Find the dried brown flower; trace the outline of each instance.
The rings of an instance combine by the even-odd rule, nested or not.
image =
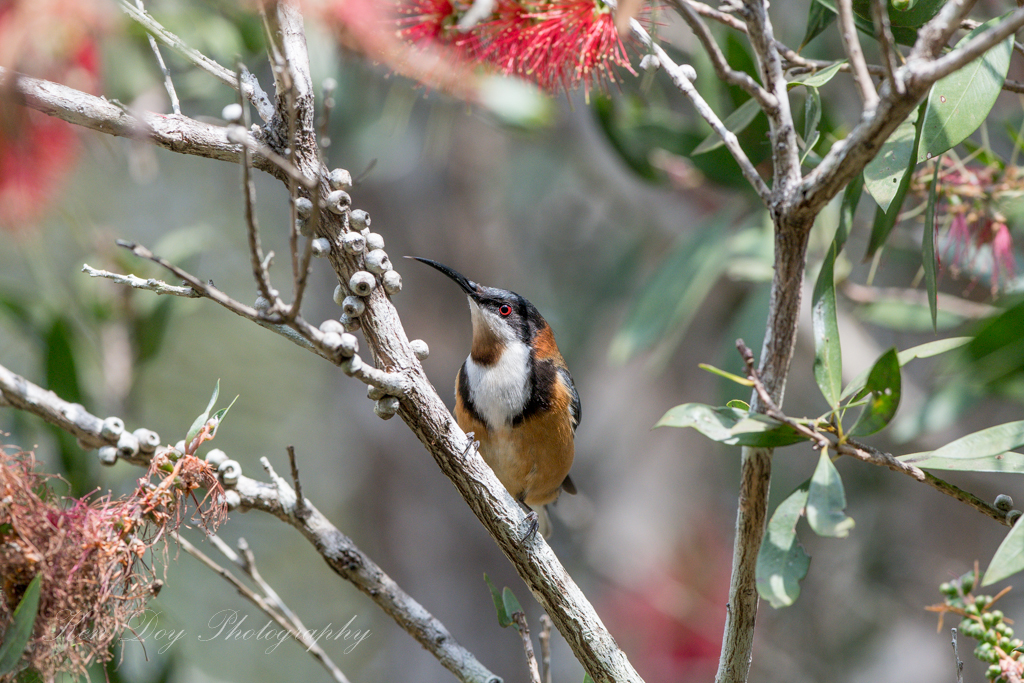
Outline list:
[[[0,632],[5,631],[31,579],[41,574],[41,597],[31,640],[23,655],[23,662],[49,679],[59,671],[81,676],[90,664],[111,658],[110,646],[163,583],[156,575],[156,559],[166,566],[166,534],[182,525],[190,498],[195,504],[195,522],[212,532],[226,515],[223,491],[212,469],[201,459],[160,449],[133,494],[114,501],[108,496],[76,498],[56,498],[48,484],[49,476],[36,472],[34,454],[0,447],[0,576],[4,577],[0,602]],[[194,493],[198,487],[207,490],[201,501]]]

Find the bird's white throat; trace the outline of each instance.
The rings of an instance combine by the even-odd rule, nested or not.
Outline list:
[[[476,411],[491,428],[509,425],[513,418],[521,414],[530,396],[529,376],[530,370],[530,348],[518,339],[505,344],[501,354],[496,363],[485,366],[477,363],[471,357],[467,358],[465,368],[470,398]]]

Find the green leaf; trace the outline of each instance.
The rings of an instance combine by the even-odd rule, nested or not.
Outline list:
[[[954,441],[932,452],[931,458],[964,459],[974,459],[1000,455],[1024,446],[1024,421],[1016,421],[995,426],[970,434]]]
[[[901,367],[912,360],[933,357],[963,346],[971,341],[971,337],[954,337],[925,343],[897,353],[897,358]],[[840,401],[844,401],[851,396],[858,393],[864,388],[870,369],[863,372],[850,382],[840,397]]]
[[[863,390],[857,394],[854,401],[866,396],[870,397],[853,428],[848,432],[853,436],[864,436],[876,433],[886,426],[894,416],[898,408],[901,388],[900,367],[896,349],[892,348],[879,358],[870,371]]]
[[[852,226],[855,213],[863,192],[864,182],[863,175],[859,174],[846,186],[840,210],[839,220],[834,239],[838,255],[844,247]]]
[[[583,681],[583,683],[594,683],[594,681],[592,677],[591,677],[589,673],[585,673]]]
[[[209,414],[216,402],[219,395],[219,378],[216,383],[215,388],[205,411],[196,418],[189,430],[186,437],[186,444],[191,442],[197,436],[209,419]]]
[[[237,394],[236,396],[229,405],[225,408],[219,410],[208,420],[213,423],[213,427],[211,436],[215,436],[224,417],[230,409],[235,403],[239,397]]]
[[[734,382],[743,386],[753,387],[755,383],[751,380],[704,363],[698,365],[699,368]]]
[[[694,234],[679,245],[664,261],[637,297],[623,325],[611,343],[609,355],[614,362],[624,362],[639,353],[657,345],[662,349],[673,349],[688,327],[700,305],[724,271],[729,259],[728,243],[730,236],[729,226],[734,217],[726,212],[709,222],[695,227]]]
[[[1000,93],[1008,71],[1013,47],[1013,36],[1011,35],[977,59],[935,83],[927,99],[921,143],[918,154],[919,161],[933,158],[947,151],[964,140],[976,130],[987,117]],[[960,48],[973,38],[1001,22],[1010,13],[1006,13],[977,27],[958,42],[956,48]]]
[[[790,89],[798,85],[803,85],[809,88],[820,88],[830,81],[840,70],[847,60],[841,60],[824,69],[818,71],[801,74],[793,78],[786,84]]]
[[[734,399],[727,402],[726,406],[732,408],[744,411],[749,411],[750,407],[748,403],[742,400],[738,399]]]
[[[845,538],[854,526],[854,520],[845,514],[846,500],[841,478],[827,452],[823,450],[809,486],[806,508],[807,519],[812,529],[819,535],[841,538]]]
[[[966,347],[964,357],[965,363],[963,371],[970,379],[972,385],[979,385],[991,391],[998,390],[1012,391],[1024,375],[1024,335],[1020,334],[1024,327],[1024,301],[1021,301],[982,323],[975,336]]]
[[[916,122],[917,117],[913,115],[901,123],[883,144],[876,156],[865,167],[863,172],[864,187],[876,202],[883,212],[888,211],[899,190],[900,183],[908,169],[915,152]]]
[[[1017,573],[1024,569],[1024,524],[1015,524],[1011,529],[1000,545],[987,568],[982,581],[982,586],[987,586],[997,582]]]
[[[937,261],[935,247],[937,187],[940,157],[933,165],[933,177],[929,188],[924,223],[922,250],[922,263],[924,271],[929,307],[934,331],[937,331]]]
[[[512,621],[506,608],[502,593],[489,578],[484,572],[484,579],[490,591],[497,616],[499,625],[504,628],[510,625]]]
[[[5,676],[13,671],[20,661],[23,653],[31,637],[39,606],[42,574],[35,576],[28,585],[20,601],[13,614],[11,624],[0,645],[0,677]]]
[[[1013,452],[1008,452],[975,458],[961,458],[935,457],[933,452],[923,452],[898,456],[898,460],[921,468],[948,471],[964,471],[981,472],[1024,473],[1024,454]]]
[[[787,497],[776,509],[769,522],[756,564],[756,584],[759,595],[776,608],[786,607],[794,603],[800,592],[799,583],[806,575],[811,561],[796,537],[796,525],[805,508],[810,483],[809,479]]]
[[[870,5],[864,5],[871,0],[855,0],[854,22],[857,29],[874,39],[875,33],[870,16]],[[892,33],[897,43],[910,46],[916,42],[917,34],[915,28],[904,26],[901,18],[896,19],[901,23],[896,23],[892,20],[895,14],[890,8],[890,18]],[[833,0],[814,0],[836,13],[836,6]],[[868,8],[866,13],[855,11],[864,6]],[[917,26],[923,25],[923,22]]]
[[[797,51],[802,50],[807,44],[835,22],[837,14],[820,3],[816,2],[811,2],[808,15],[807,24],[804,37]]]
[[[812,152],[820,137],[819,126],[821,119],[821,99],[818,89],[814,87],[808,87],[805,103],[805,111],[804,132],[803,136],[805,143],[805,147],[800,160],[801,164],[804,162],[808,155]]]
[[[933,324],[929,308],[925,301],[916,301],[882,295],[877,301],[857,306],[854,313],[861,321],[901,332],[924,332],[944,331],[961,325],[964,321],[964,315],[943,309],[938,309],[935,324]]]
[[[841,389],[842,375],[842,358],[837,320],[836,297],[834,278],[834,264],[837,253],[837,244],[833,242],[823,263],[813,290],[812,305],[812,328],[815,346],[814,375],[819,388],[826,400],[833,408],[837,407]]]
[[[902,28],[919,28],[933,18],[945,3],[946,0],[899,0],[901,6],[892,0],[888,4],[888,12],[891,26],[897,29]],[[871,7],[872,0],[853,0],[852,6],[854,13],[863,18],[870,21],[872,16]]]
[[[658,422],[655,427],[665,426],[682,428],[691,427],[712,440],[730,445],[736,445],[771,448],[795,444],[808,439],[791,427],[766,416],[729,407],[714,407],[697,403],[689,403],[677,406],[669,410]]]
[[[504,587],[502,594],[502,599],[505,612],[511,622],[515,625],[517,630],[519,629],[519,625],[514,622],[513,615],[519,612],[524,612],[520,604],[509,587]]]
[[[763,113],[757,101],[751,98],[745,101],[732,112],[723,122],[726,129],[736,134],[746,129],[755,119],[758,115]],[[725,144],[717,132],[712,132],[691,152],[691,156],[697,156],[713,150]]]
[[[907,144],[907,120],[889,138],[898,137],[892,144],[892,157],[887,161],[878,162],[883,165],[871,171],[865,168],[865,186],[879,204],[875,217],[865,259],[871,258],[880,247],[884,245],[897,220],[910,184],[913,170],[916,163],[916,151],[920,144],[923,118],[920,113],[924,105],[917,109],[912,143]],[[904,157],[906,162],[902,174],[895,170],[896,175],[886,175],[887,169],[892,168]],[[882,186],[887,184],[890,188],[895,187],[895,193],[885,201],[888,193],[883,191]],[[878,155],[869,165],[875,164],[886,152],[887,141]],[[871,185],[874,180],[874,190],[880,195],[876,197]]]

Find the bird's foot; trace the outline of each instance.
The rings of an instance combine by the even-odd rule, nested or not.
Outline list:
[[[527,531],[523,537],[521,543],[525,544],[531,540],[537,533],[539,529],[539,518],[536,511],[530,510],[526,516],[525,519],[527,526]]]
[[[476,441],[474,432],[473,431],[465,433],[469,441],[469,444],[463,452],[462,455],[463,459],[469,456],[471,452],[472,452],[479,447],[479,441]]]

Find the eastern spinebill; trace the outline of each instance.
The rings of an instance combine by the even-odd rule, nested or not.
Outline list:
[[[410,257],[432,266],[457,283],[468,296],[473,330],[471,351],[456,376],[455,417],[460,427],[479,441],[481,455],[514,498],[532,510],[530,535],[539,529],[545,538],[552,532],[546,505],[555,502],[562,489],[574,495],[576,490],[569,473],[574,457],[574,434],[581,417],[581,404],[571,376],[556,344],[552,330],[533,304],[514,292],[478,284],[443,264],[421,257]]]

